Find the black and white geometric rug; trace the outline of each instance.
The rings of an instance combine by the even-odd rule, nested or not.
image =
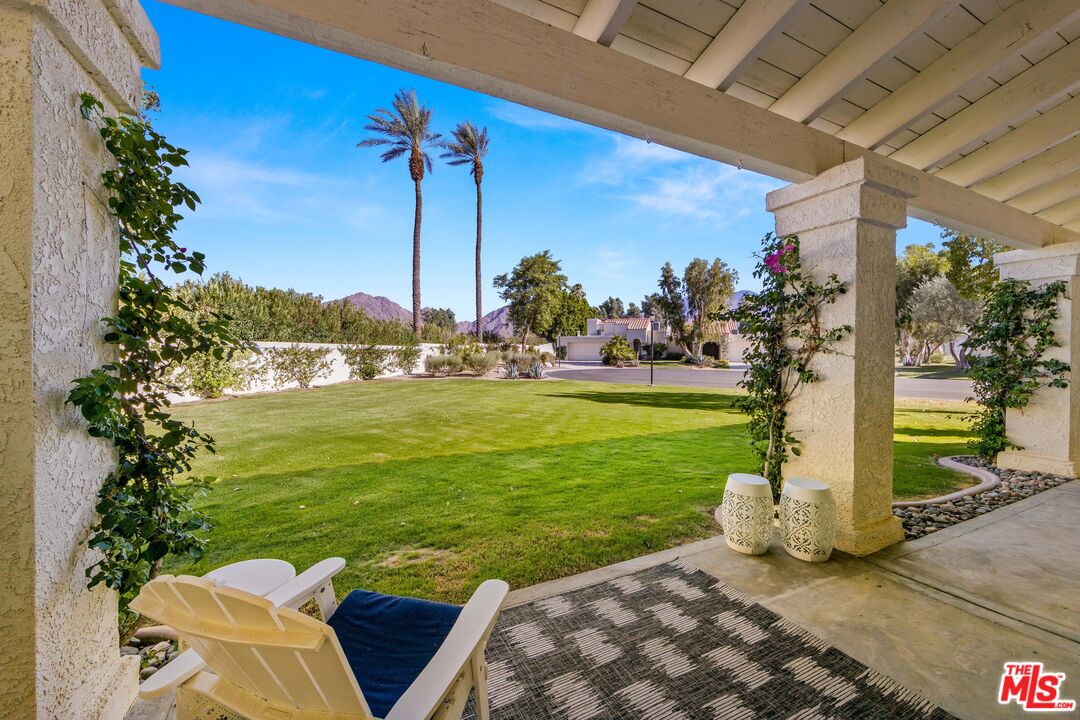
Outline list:
[[[687,563],[677,561],[503,611],[488,644],[489,690],[492,720],[737,720],[787,718],[794,720],[839,719],[946,719],[952,716]]]

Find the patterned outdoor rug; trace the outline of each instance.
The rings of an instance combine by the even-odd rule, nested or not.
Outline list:
[[[503,611],[488,645],[489,693],[493,720],[630,720],[741,720],[755,718],[827,719],[952,718],[949,714],[687,563],[674,562]]]

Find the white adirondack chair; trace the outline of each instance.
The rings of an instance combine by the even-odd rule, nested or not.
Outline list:
[[[336,557],[315,566],[264,598],[192,576],[160,576],[146,585],[130,606],[139,613],[174,627],[190,649],[143,683],[139,693],[148,698],[177,687],[177,720],[221,720],[371,720],[374,716],[333,627],[293,609],[315,596],[327,621],[338,611],[329,578],[345,564]],[[509,586],[501,580],[488,580],[480,585],[426,665],[385,714],[385,720],[452,720],[460,718],[471,690],[475,688],[477,720],[488,720],[487,677],[484,649]],[[391,603],[411,601],[377,596]]]

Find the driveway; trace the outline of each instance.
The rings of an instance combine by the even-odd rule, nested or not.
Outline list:
[[[714,369],[697,369],[667,366],[655,367],[654,383],[658,385],[688,387],[736,388],[744,372],[740,367],[726,370]],[[549,372],[553,378],[644,385],[649,383],[649,367],[645,365],[635,368],[614,368],[597,363],[574,363],[564,362],[561,367]],[[896,377],[895,382],[895,397],[905,398],[962,401],[971,395],[971,384],[964,380],[934,380]]]

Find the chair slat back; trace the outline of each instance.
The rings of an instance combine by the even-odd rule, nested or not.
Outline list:
[[[150,581],[130,605],[134,610],[176,629],[182,639],[198,652],[214,674],[258,697],[281,706],[326,712],[370,716],[370,711],[332,629],[320,621],[290,609],[276,607],[268,600],[239,590],[217,586],[205,579],[187,576],[176,577],[164,575]]]

